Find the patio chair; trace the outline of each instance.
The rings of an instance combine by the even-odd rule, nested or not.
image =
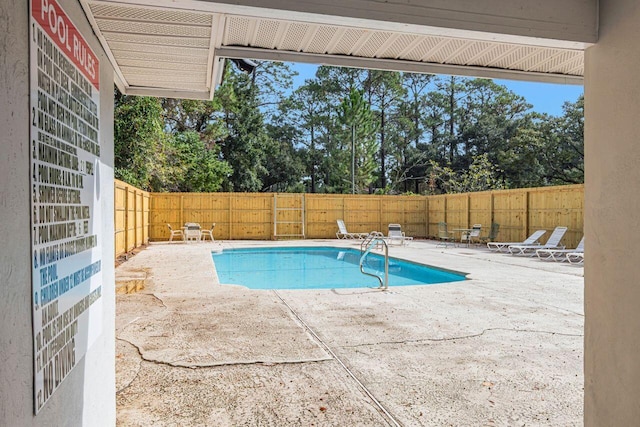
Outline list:
[[[573,254],[575,258],[577,253],[584,253],[584,236],[578,244],[575,249],[540,249],[536,250],[536,254],[539,259],[559,262],[560,261],[568,261],[567,256],[569,254]]]
[[[336,232],[336,237],[339,239],[364,239],[369,233],[352,233],[348,232],[343,220],[337,220],[338,232]]]
[[[498,252],[502,252],[504,250],[508,249],[509,246],[514,245],[520,245],[533,244],[537,243],[542,236],[546,233],[546,230],[537,230],[528,237],[528,238],[521,242],[488,242],[487,247],[491,250]]]
[[[169,240],[170,242],[173,240],[174,236],[178,236],[182,239],[180,240],[184,240],[184,235],[182,230],[174,230],[169,223],[166,224],[170,232],[170,236]]]
[[[454,234],[452,231],[448,231],[446,222],[439,222],[438,225],[438,237],[440,241],[437,246],[443,245],[445,248],[448,244],[448,243],[454,239]]]
[[[499,232],[500,225],[497,223],[492,223],[490,229],[489,234],[485,236],[480,236],[480,242],[483,243],[494,242],[496,239]]]
[[[527,245],[523,244],[509,245],[508,250],[511,255],[527,255],[531,256],[535,255],[537,249],[564,249],[564,246],[559,245],[567,230],[567,227],[559,226],[554,229],[554,230],[545,244],[529,244]]]
[[[470,230],[464,231],[461,235],[461,243],[466,242],[468,248],[474,240],[478,243],[480,242],[481,224],[474,224]]]
[[[206,236],[209,236],[212,242],[213,241],[215,240],[212,233],[216,224],[217,223],[212,223],[211,227],[212,228],[208,229],[201,230],[201,240],[204,241],[206,240]]]
[[[200,224],[194,223],[185,223],[184,233],[184,237],[186,241],[200,241],[201,239],[201,229]]]
[[[407,244],[407,242],[413,240],[413,237],[407,237],[401,229],[401,224],[388,224],[388,235],[384,240],[389,244],[393,244],[393,242],[398,242],[398,244],[403,245]]]

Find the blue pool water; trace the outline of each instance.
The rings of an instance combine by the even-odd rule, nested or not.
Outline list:
[[[290,247],[282,248],[232,249],[212,254],[220,283],[242,285],[252,289],[322,289],[368,287],[379,287],[379,282],[373,277],[364,275],[359,271],[360,250],[329,247]],[[438,269],[424,265],[397,259],[389,258],[389,287],[398,286],[431,284],[466,280],[464,275]],[[384,256],[371,253],[366,258],[365,271],[373,272],[384,275]]]

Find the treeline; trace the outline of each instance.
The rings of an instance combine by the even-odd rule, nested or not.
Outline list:
[[[322,192],[327,193],[426,193],[430,194],[566,184],[583,182],[583,97],[563,106],[563,114],[558,117],[534,112],[525,99],[492,80],[319,66],[315,76],[293,91],[292,84],[293,73],[287,64],[260,61],[252,74],[246,75],[229,64],[225,70],[224,83],[218,88],[212,102],[125,96],[115,91],[115,177],[147,190],[154,191]]]

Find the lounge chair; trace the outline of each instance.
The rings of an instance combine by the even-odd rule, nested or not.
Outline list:
[[[201,230],[201,237],[202,241],[206,240],[205,237],[208,236],[210,237],[211,241],[213,241],[215,240],[212,234],[216,223],[212,223],[212,225],[210,229],[207,229]]]
[[[564,261],[568,261],[567,256],[568,254],[572,254],[576,256],[575,254],[584,252],[584,236],[578,244],[575,249],[540,249],[536,250],[536,254],[539,259],[543,260]]]
[[[480,242],[483,243],[494,242],[496,239],[499,232],[500,225],[497,223],[492,223],[490,229],[489,234],[486,236],[481,236],[480,238]]]
[[[397,242],[401,245],[405,245],[409,241],[413,240],[413,237],[407,237],[401,229],[401,224],[388,224],[388,235],[384,240],[389,244],[393,244],[393,242]]]
[[[572,264],[576,264],[583,263],[584,261],[584,252],[570,252],[566,254],[566,258],[568,262]]]
[[[343,220],[337,220],[338,232],[336,232],[336,237],[339,239],[364,239],[369,233],[352,233],[348,232]]]
[[[474,243],[474,239],[478,244],[480,242],[481,224],[474,224],[468,231],[464,231],[461,235],[461,243],[466,243],[468,248],[473,241]]]
[[[170,232],[170,236],[169,240],[170,242],[173,240],[174,236],[179,236],[181,240],[184,240],[184,234],[182,230],[174,230],[171,226],[169,223],[166,224]]]
[[[559,244],[567,230],[567,227],[559,226],[554,229],[554,230],[545,244],[518,244],[509,246],[508,250],[511,255],[527,255],[531,256],[535,255],[537,249],[564,249],[564,247]]]
[[[452,231],[448,231],[446,222],[439,222],[438,225],[438,237],[440,241],[437,246],[443,245],[445,248],[448,244],[450,240],[451,242],[454,238],[454,235]]]
[[[528,238],[521,242],[488,242],[487,247],[491,250],[493,250],[498,252],[502,252],[503,250],[507,250],[509,246],[514,245],[520,245],[520,244],[524,245],[533,244],[537,243],[542,236],[546,233],[546,230],[537,230],[528,237]]]

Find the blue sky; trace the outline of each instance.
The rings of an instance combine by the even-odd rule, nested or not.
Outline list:
[[[505,85],[513,92],[524,97],[529,103],[533,105],[533,110],[542,113],[546,113],[557,116],[562,115],[562,106],[565,101],[575,102],[584,91],[583,85],[568,85],[545,83],[538,83],[507,80],[494,80],[499,84]],[[292,68],[300,74],[294,78],[294,89],[303,84],[305,79],[313,78],[318,67],[318,65],[298,63],[292,63]]]

